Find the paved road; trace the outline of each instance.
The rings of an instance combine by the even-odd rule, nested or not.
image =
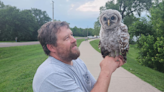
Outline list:
[[[39,44],[39,42],[37,41],[33,41],[35,42],[2,42],[0,43],[0,47],[5,47],[18,46],[28,45]]]
[[[18,46],[29,45],[40,44],[39,41],[35,41],[31,42],[0,42],[0,47],[5,47]],[[87,37],[78,37],[75,39],[85,39]]]
[[[147,83],[143,81],[137,77],[126,70],[123,68],[121,67],[117,69],[112,75],[110,86],[109,88],[109,92],[162,92],[160,91],[154,87]],[[90,41],[83,41],[80,46],[79,48],[81,53],[80,57],[85,63],[87,67],[95,78],[96,79],[98,78],[100,71],[99,62],[100,64],[100,61],[104,58],[102,58],[100,53],[99,53],[94,49],[92,47],[89,42]]]

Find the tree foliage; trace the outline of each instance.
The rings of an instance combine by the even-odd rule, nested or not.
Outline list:
[[[139,20],[135,22],[130,26],[128,31],[130,35],[130,39],[131,37],[130,42],[130,43],[134,43],[133,42],[132,38],[135,36],[137,37],[142,35],[140,34],[146,35],[144,36],[152,35],[154,30],[153,31],[153,27],[150,21],[149,21],[145,18],[144,17]]]
[[[51,19],[46,12],[47,11],[43,11],[39,9],[35,8],[30,8],[32,9],[28,10],[34,17],[36,19],[34,19],[36,22],[36,26],[35,24],[36,29],[34,30],[38,30],[41,26],[47,22],[51,21]],[[33,34],[34,35],[33,38],[35,40],[37,40],[37,35],[38,35],[37,31],[34,31]]]
[[[96,21],[94,24],[94,33],[95,35],[99,35],[101,25],[100,25],[99,21]]]
[[[14,38],[17,37],[20,39],[18,40],[31,40],[32,36],[32,32],[33,32],[35,28],[34,25],[36,24],[34,20],[34,18],[30,12],[26,11],[25,10],[21,11],[15,7],[10,6],[0,10],[0,25],[1,23],[0,28],[1,32],[0,35],[0,39],[3,41],[16,39]]]
[[[16,36],[18,39],[18,41],[26,41],[37,40],[37,34],[38,36],[37,30],[45,23],[51,21],[51,19],[46,12],[39,9],[34,8],[23,10],[18,9],[15,7],[8,5],[4,5],[3,2],[0,1],[0,41],[11,41],[15,40]],[[92,35],[97,35],[98,33],[91,28],[87,28],[83,29],[84,28],[77,28],[76,26],[70,29],[74,32],[74,36],[81,36],[86,37],[88,33],[88,36]],[[54,21],[56,21],[55,19]],[[59,19],[58,21],[60,21]]]
[[[149,9],[152,5],[152,0],[114,0],[106,2],[105,6],[100,7],[100,12],[102,12],[104,10],[109,9],[113,9],[117,10],[121,13],[122,17],[123,20],[124,18],[124,17],[132,15],[134,15],[134,13],[136,13],[140,16],[142,11],[146,10],[150,10]]]
[[[37,31],[40,27],[40,26],[49,21],[50,21],[50,19],[45,11],[42,11],[38,9],[33,9],[33,8],[30,10],[22,10],[18,9],[15,7],[8,5],[4,5],[3,2],[0,1],[0,40],[3,41],[8,41],[15,40],[15,37],[19,38],[18,39],[18,41],[37,40]]]
[[[159,71],[164,72],[164,57],[163,59],[164,53],[164,25],[163,27],[164,23],[164,1],[160,3],[159,4],[154,6],[150,9],[151,17],[150,16],[151,21],[150,21],[152,25],[151,28],[152,29],[154,30],[150,32],[148,32],[145,34],[141,35],[141,37],[139,39],[138,44],[137,44],[140,49],[138,60],[140,64],[147,66]],[[150,34],[147,34],[148,33]]]
[[[0,1],[0,9],[4,8],[4,6],[5,6],[3,2]]]
[[[41,10],[36,8],[32,8],[30,11],[35,18],[36,21],[39,27],[43,25],[45,23],[50,21],[51,19],[46,12],[47,11],[43,11]]]
[[[71,28],[72,31],[74,36],[78,36],[85,37],[88,35],[88,36],[92,36],[96,35],[95,32],[95,30],[91,28],[84,28],[86,29],[82,28],[79,28],[75,26],[76,27]]]

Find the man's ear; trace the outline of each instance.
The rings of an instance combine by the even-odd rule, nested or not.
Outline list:
[[[47,48],[48,48],[50,52],[56,52],[56,48],[57,49],[54,45],[50,44],[47,44]]]

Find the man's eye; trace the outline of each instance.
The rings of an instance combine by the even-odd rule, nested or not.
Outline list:
[[[68,37],[67,35],[66,40],[69,39],[69,35]]]

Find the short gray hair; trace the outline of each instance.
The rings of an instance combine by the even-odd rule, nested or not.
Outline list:
[[[49,49],[47,48],[47,44],[51,44],[55,46],[57,46],[57,42],[56,44],[57,40],[56,34],[59,30],[60,32],[60,28],[66,26],[68,28],[69,28],[69,24],[66,22],[55,21],[53,22],[48,22],[41,26],[41,27],[38,31],[38,41],[39,39],[41,46],[42,44],[42,47],[46,55],[49,55],[50,53]]]

